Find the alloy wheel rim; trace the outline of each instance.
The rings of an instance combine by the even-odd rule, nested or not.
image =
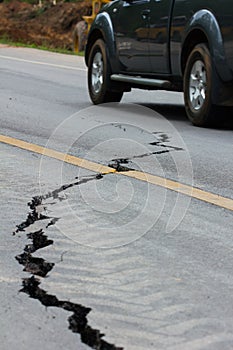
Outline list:
[[[99,93],[102,87],[103,83],[103,58],[101,52],[97,52],[94,57],[92,65],[92,71],[91,75],[92,87],[94,93],[97,94]]]
[[[204,63],[200,60],[197,60],[193,65],[192,69],[190,73],[189,86],[189,97],[192,108],[196,111],[200,110],[203,106],[205,102],[206,98],[207,79],[206,75],[206,71]]]

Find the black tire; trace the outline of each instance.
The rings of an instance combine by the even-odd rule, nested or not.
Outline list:
[[[218,115],[219,111],[219,107],[214,104],[213,97],[216,93],[216,89],[218,88],[218,78],[210,54],[210,52],[206,44],[203,43],[198,45],[193,49],[188,58],[184,74],[184,97],[186,113],[193,125],[198,126],[210,126],[217,125],[219,121]]]
[[[113,87],[113,84],[110,79],[110,73],[111,75],[110,67],[107,56],[105,44],[102,39],[98,39],[93,45],[90,52],[88,64],[88,84],[89,94],[91,99],[94,104],[98,104],[110,102],[120,102],[124,92]]]

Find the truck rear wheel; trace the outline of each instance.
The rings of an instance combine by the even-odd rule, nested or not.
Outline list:
[[[188,58],[184,74],[184,93],[185,107],[187,115],[192,124],[198,126],[208,126],[216,124],[218,121],[218,107],[214,105],[214,101],[212,99],[213,93],[216,88],[217,82],[217,77],[213,63],[207,45],[203,43],[198,45],[193,49]]]
[[[107,56],[106,51],[105,43],[102,39],[98,39],[92,46],[89,58],[88,67],[88,84],[89,94],[91,99],[94,104],[99,104],[109,102],[120,102],[123,95],[123,92],[119,90],[113,88],[113,84],[110,79],[110,67]]]

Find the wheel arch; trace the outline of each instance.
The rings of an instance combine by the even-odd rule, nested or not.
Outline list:
[[[188,58],[190,54],[196,45],[203,43],[207,44],[209,47],[208,39],[204,32],[202,30],[198,29],[194,29],[188,34],[183,44],[181,55],[181,71],[183,76]]]
[[[88,67],[88,65],[89,55],[92,47],[95,41],[99,39],[102,39],[106,44],[106,49],[108,58],[111,68],[112,72],[115,73],[116,71],[116,67],[118,66],[117,62],[113,62],[116,56],[116,48],[114,36],[113,28],[110,16],[107,12],[102,12],[97,15],[95,20],[91,28],[89,33],[85,50],[85,62]]]
[[[233,79],[232,73],[227,64],[226,59],[224,46],[221,31],[216,18],[213,13],[208,10],[200,10],[192,16],[184,32],[184,40],[182,46],[180,61],[180,65],[182,74],[183,74],[188,57],[190,53],[197,44],[204,43],[208,46],[217,72],[220,78],[225,82],[230,81]]]

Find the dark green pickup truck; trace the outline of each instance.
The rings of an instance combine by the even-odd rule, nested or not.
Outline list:
[[[116,0],[104,6],[96,17],[89,32],[85,53],[85,58],[88,69],[88,83],[90,98],[94,104],[109,102],[119,102],[124,92],[134,88],[177,91],[183,91],[187,116],[195,126],[203,126],[214,124],[221,119],[222,106],[233,106],[233,0]]]

